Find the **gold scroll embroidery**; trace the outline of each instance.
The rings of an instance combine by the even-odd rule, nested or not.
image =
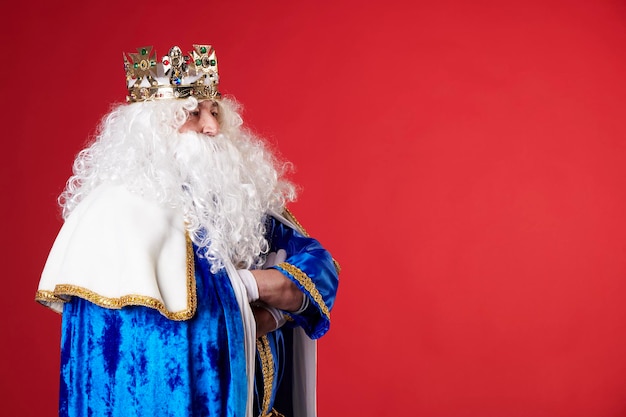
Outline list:
[[[256,340],[257,349],[260,357],[264,389],[261,412],[260,416],[263,417],[267,416],[268,414],[273,386],[274,372],[274,364],[273,357],[267,336],[265,335]]]
[[[276,266],[280,268],[287,272],[302,285],[303,288],[309,293],[320,308],[323,314],[330,320],[330,312],[324,301],[322,296],[311,279],[301,270],[295,266],[290,264],[286,262],[282,262]]]

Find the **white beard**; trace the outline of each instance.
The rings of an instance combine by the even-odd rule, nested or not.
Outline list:
[[[265,235],[265,216],[270,211],[282,211],[285,201],[278,179],[278,174],[267,152],[261,144],[247,140],[231,140],[223,135],[212,137],[194,133],[177,134],[174,152],[175,171],[161,174],[176,176],[182,186],[172,190],[174,201],[181,202],[184,211],[187,228],[194,242],[203,249],[204,254],[218,270],[221,266],[223,257],[230,259],[237,267],[246,268],[262,264],[262,256],[269,250]]]
[[[235,111],[236,105],[224,99],[219,105],[225,122],[219,129],[227,133],[212,137],[195,133],[179,133],[177,127],[184,123],[183,105],[188,105],[181,101],[142,103],[120,106],[104,119],[100,134],[92,144],[78,155],[74,164],[74,173],[59,199],[65,219],[81,200],[100,184],[111,183],[124,185],[128,190],[164,206],[181,209],[187,229],[193,242],[200,248],[199,255],[209,259],[213,273],[222,268],[224,258],[241,268],[261,265],[269,246],[265,238],[264,219],[268,212],[281,212],[286,202],[295,199],[295,191],[292,184],[281,178],[283,165],[278,164],[261,140],[240,128],[241,120]]]

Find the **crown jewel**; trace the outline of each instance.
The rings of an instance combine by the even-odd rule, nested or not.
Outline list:
[[[127,101],[134,102],[163,99],[195,97],[199,99],[219,99],[221,95],[218,90],[219,79],[216,54],[211,45],[193,45],[193,50],[187,55],[183,55],[182,51],[177,45],[170,48],[169,53],[159,61],[156,60],[156,53],[151,46],[137,48],[137,53],[123,54],[128,92]]]

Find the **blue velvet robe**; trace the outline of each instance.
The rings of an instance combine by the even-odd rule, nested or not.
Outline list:
[[[155,310],[142,306],[127,306],[120,309],[105,309],[75,296],[65,304],[63,315],[60,404],[60,416],[157,416],[161,417],[216,416],[246,417],[247,384],[243,329],[239,308],[229,280],[224,269],[213,275],[206,259],[195,256],[195,273],[198,302],[195,315],[187,321],[171,321]],[[269,217],[267,224],[267,235],[272,251],[287,250],[287,261],[274,267],[294,282],[310,298],[310,306],[299,315],[284,313],[290,318],[285,326],[257,340],[258,360],[255,390],[255,413],[260,415],[274,409],[287,416],[292,415],[290,387],[293,376],[291,369],[291,341],[293,328],[300,327],[312,338],[319,338],[328,330],[330,322],[329,312],[333,305],[338,284],[336,268],[330,255],[317,241],[302,234]]]

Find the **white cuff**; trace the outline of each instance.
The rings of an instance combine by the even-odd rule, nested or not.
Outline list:
[[[249,303],[255,301],[259,299],[259,294],[258,285],[253,275],[249,270],[245,269],[236,270],[240,278],[246,289],[247,294]]]
[[[285,261],[287,257],[287,253],[284,249],[280,249],[276,252],[271,252],[267,254],[266,261],[262,268],[267,269],[271,267],[279,264]]]
[[[308,308],[309,304],[309,298],[303,291],[303,299],[302,303],[300,307],[297,311],[292,312],[291,314],[300,314],[306,310]]]
[[[273,330],[275,330],[281,327],[285,324],[286,320],[282,311],[273,307],[265,305],[263,305],[259,306],[267,310],[273,317],[276,323],[276,328]]]

